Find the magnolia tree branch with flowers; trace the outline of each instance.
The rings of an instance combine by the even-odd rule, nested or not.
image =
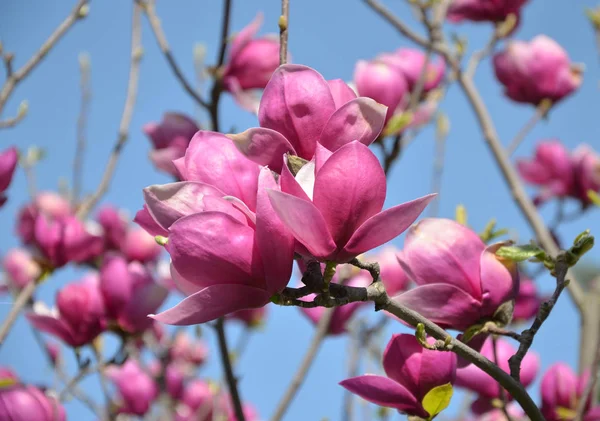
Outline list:
[[[324,341],[329,336],[347,337],[353,347],[348,375],[334,379],[345,392],[342,419],[354,420],[357,400],[366,405],[366,419],[388,419],[394,410],[411,420],[450,419],[449,406],[460,390],[467,405],[452,420],[600,421],[598,378],[600,362],[600,269],[582,278],[580,258],[596,253],[592,226],[572,238],[559,239],[556,229],[570,219],[599,212],[600,156],[588,144],[571,151],[557,138],[538,142],[533,156],[510,157],[540,123],[561,110],[554,108],[582,87],[583,70],[556,41],[543,34],[526,41],[518,38],[524,10],[537,0],[406,0],[417,22],[407,23],[378,0],[364,0],[366,7],[413,45],[357,61],[351,82],[326,78],[308,63],[297,62],[287,43],[302,36],[303,28],[294,26],[294,15],[304,4],[285,0],[277,7],[279,35],[257,35],[265,19],[260,11],[246,27],[233,34],[231,20],[237,1],[224,0],[215,65],[200,69],[199,79],[211,78],[211,87],[194,86],[169,44],[154,0],[133,0],[128,82],[118,133],[99,184],[86,196],[82,191],[90,97],[90,58],[81,58],[81,99],[72,187],[38,192],[34,171],[44,154],[34,146],[25,153],[17,143],[0,153],[0,206],[21,199],[10,183],[19,164],[26,171],[30,197],[18,210],[13,224],[20,246],[3,251],[4,291],[11,300],[0,326],[0,347],[19,340],[19,321],[31,331],[54,374],[38,385],[25,380],[7,363],[0,367],[0,419],[13,421],[83,419],[65,409],[73,399],[88,407],[88,419],[233,420],[288,419]],[[442,111],[449,90],[458,90],[470,107],[464,110],[490,151],[497,170],[535,238],[498,228],[494,219],[479,232],[469,226],[465,207],[457,205],[455,217],[439,217],[439,199],[451,120]],[[172,76],[205,115],[199,121],[181,110],[165,110],[161,122],[147,122],[142,130],[151,143],[150,162],[171,181],[147,186],[134,219],[103,199],[118,181],[135,109],[143,104],[143,29],[146,23]],[[277,306],[290,313],[295,306],[314,327],[314,335],[290,383],[281,387],[281,398],[269,396],[270,419],[244,396],[241,358],[249,333],[265,322],[267,308]],[[436,126],[433,192],[388,207],[392,167],[401,165],[409,143],[430,125]],[[559,317],[555,306],[570,300],[581,321],[578,372],[560,357],[540,374],[545,345],[538,337],[549,319]],[[475,82],[479,66],[488,60],[507,100],[531,106],[531,118],[511,141],[501,142],[493,116]],[[6,75],[0,93],[0,113],[25,77],[37,69],[74,24],[94,13],[87,1],[80,1],[37,52],[18,71],[13,69],[14,54],[0,44]],[[465,40],[451,30],[470,23],[490,23],[490,40],[470,54]],[[253,125],[225,130],[220,111],[228,97],[256,119]],[[58,288],[52,309],[39,297],[41,289],[70,267],[79,269],[80,278]],[[0,130],[27,124],[26,101],[15,116],[0,118]],[[210,353],[218,360],[223,373],[211,380],[203,371]],[[535,279],[545,274],[554,279],[551,295],[542,296]],[[319,407],[303,402],[297,419],[318,419]],[[214,331],[216,351],[190,329]],[[227,333],[236,322],[245,327],[235,348]],[[374,323],[357,317],[365,307],[381,314]],[[557,217],[548,221],[542,207],[558,202]],[[262,382],[297,363],[288,360],[285,367],[265,371]],[[572,216],[564,213],[567,200],[580,206]],[[254,333],[272,349],[279,341]],[[597,32],[598,11],[586,13]],[[405,232],[402,249],[388,245]],[[540,377],[539,397],[529,387]],[[117,345],[109,353],[103,343],[109,339]],[[374,370],[361,370],[361,360],[374,365]],[[93,393],[82,383],[94,381]]]

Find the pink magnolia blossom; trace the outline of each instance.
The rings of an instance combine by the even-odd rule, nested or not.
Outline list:
[[[382,60],[376,59],[372,61],[367,61],[361,60],[356,63],[354,74],[354,82],[359,96],[372,98],[379,103],[388,107],[385,121],[385,125],[396,111],[399,106],[404,104],[407,94],[410,94],[408,84],[404,75],[397,68]]]
[[[18,235],[25,244],[30,244],[34,242],[35,238],[35,226],[37,217],[41,214],[45,215],[50,219],[59,219],[71,216],[73,211],[68,200],[53,192],[46,191],[38,193],[33,202],[20,210],[17,219],[17,225],[16,230]]]
[[[497,22],[503,22],[511,13],[518,17],[521,9],[528,0],[455,0],[449,5],[447,19],[453,22],[460,22],[465,20],[478,22],[482,21]]]
[[[213,418],[213,412],[216,406],[215,391],[214,387],[208,383],[199,379],[195,379],[188,383],[185,388],[179,404],[176,408],[175,421],[211,421]]]
[[[384,352],[383,359],[383,367],[387,377],[376,375],[365,375],[347,379],[340,383],[344,388],[368,401],[381,406],[394,408],[403,413],[420,417],[427,419],[431,416],[423,406],[423,399],[433,388],[454,383],[456,372],[456,355],[452,353],[435,351],[425,349],[417,340],[414,335],[408,334],[393,335]]]
[[[339,335],[347,332],[347,324],[357,311],[367,303],[365,302],[355,302],[333,308],[333,313],[328,330],[328,334],[333,335]],[[314,325],[318,324],[327,309],[324,307],[316,307],[314,308],[299,308],[302,312]],[[345,284],[354,287],[366,287],[372,283],[372,278],[367,274],[360,273],[351,277]],[[303,298],[304,301],[311,301],[316,296],[312,294]],[[338,274],[333,277],[332,282],[339,283]]]
[[[388,294],[392,296],[407,289],[410,281],[399,261],[397,256],[399,251],[395,246],[387,246],[372,256],[367,257],[367,261],[374,261],[378,263],[380,267],[380,276]]]
[[[155,282],[150,272],[138,262],[127,263],[123,257],[116,255],[106,257],[100,272],[100,283],[99,287],[105,304],[107,317],[117,323],[120,328],[131,333],[139,333],[151,327],[152,321],[147,315],[154,312],[162,305],[168,294],[168,290]]]
[[[456,385],[467,389],[477,394],[477,398],[472,405],[471,410],[477,414],[482,414],[494,409],[494,400],[502,399],[501,393],[498,383],[486,373],[473,364],[469,364],[463,367],[458,367],[456,375]],[[493,342],[491,338],[487,338],[479,352],[491,361],[495,361],[495,355],[498,359],[497,363],[501,369],[510,374],[510,368],[507,360],[518,351],[508,341],[501,339],[497,339],[496,344],[496,354],[494,353]],[[521,367],[521,383],[525,388],[532,384],[539,370],[540,364],[539,357],[534,352],[528,352],[522,362]],[[509,401],[514,398],[508,394],[506,397]]]
[[[541,409],[543,414],[547,421],[571,421],[575,419],[577,409],[584,390],[590,378],[589,371],[578,377],[569,366],[563,363],[556,363],[547,370],[542,379],[540,388],[542,397],[542,404]],[[596,421],[600,420],[600,407],[591,408],[591,398],[586,404],[583,416],[583,421]]]
[[[582,82],[581,71],[574,67],[566,52],[553,40],[543,35],[538,35],[531,42],[511,41],[505,50],[498,53],[494,56],[493,61],[496,77],[504,86],[506,96],[515,101],[537,105],[544,100],[549,100],[555,103],[566,97],[577,89]]]
[[[572,158],[575,174],[575,180],[576,184],[575,195],[584,206],[590,203],[588,195],[588,191],[600,192],[600,156],[587,145],[580,145],[572,154]]]
[[[403,75],[407,83],[409,92],[413,92],[422,74],[426,61],[426,53],[418,49],[406,48],[401,48],[393,53],[388,53],[382,54],[377,58],[381,61],[394,68]],[[426,93],[437,88],[441,84],[445,71],[445,61],[438,57],[436,58],[431,58],[425,71],[424,79],[423,92]]]
[[[297,252],[305,256],[313,256],[319,260],[344,263],[359,255],[391,240],[402,233],[420,214],[435,195],[429,195],[382,211],[386,193],[386,177],[376,156],[364,144],[354,141],[338,149],[327,159],[328,152],[322,147],[320,154],[301,169],[294,178],[287,166],[283,167],[280,179],[281,191],[268,191],[275,212],[301,245]]]
[[[24,287],[31,282],[39,278],[41,274],[41,266],[36,262],[31,254],[28,250],[20,248],[14,248],[7,252],[2,261],[2,266],[5,272],[7,285],[10,287],[18,290]]]
[[[110,205],[106,205],[101,208],[96,215],[96,219],[102,228],[104,241],[104,248],[107,250],[119,250],[125,239],[128,228],[128,221],[125,215],[121,211]]]
[[[165,384],[167,392],[172,398],[176,400],[180,399],[183,393],[184,389],[184,382],[186,374],[185,367],[180,364],[176,362],[171,362],[173,363],[168,364],[165,370]]]
[[[158,257],[162,250],[162,247],[156,243],[155,238],[143,229],[139,228],[130,228],[127,232],[121,247],[122,252],[128,261],[137,261],[141,263],[147,263],[154,262]]]
[[[169,355],[171,359],[195,365],[202,365],[207,359],[209,354],[209,350],[206,344],[201,339],[193,339],[185,333],[177,334],[173,343],[169,350]]]
[[[537,313],[541,304],[542,300],[538,293],[536,285],[534,281],[528,278],[521,277],[518,294],[515,298],[515,305],[513,313],[513,322],[517,323],[520,322],[524,322],[532,319]]]
[[[482,320],[493,319],[499,307],[506,302],[513,300],[518,290],[519,280],[516,264],[501,260],[494,254],[501,244],[486,246],[475,232],[454,221],[447,219],[429,218],[421,221],[410,228],[406,237],[403,251],[399,253],[398,258],[407,274],[418,286],[414,289],[393,297],[394,301],[407,306],[442,326],[459,330],[464,330]]]
[[[149,155],[151,160],[156,168],[169,174],[176,176],[179,174],[173,164],[173,160],[183,157],[190,141],[199,128],[195,122],[189,117],[180,113],[169,112],[164,114],[161,122],[157,123],[147,123],[142,129],[152,142],[154,148]]]
[[[252,308],[241,310],[231,313],[227,315],[227,319],[233,320],[237,320],[241,322],[248,328],[255,328],[264,324],[268,312],[267,311],[268,306],[257,308]]]
[[[261,165],[266,165],[275,172],[281,172],[283,154],[288,153],[310,160],[315,154],[317,143],[331,151],[335,151],[344,145],[356,140],[368,146],[377,138],[385,122],[386,107],[369,98],[357,98],[352,89],[340,80],[327,81],[317,72],[309,67],[298,65],[283,65],[276,70],[266,87],[261,100],[258,116],[260,127],[247,130],[242,133],[229,136],[246,156]]]
[[[252,94],[252,90],[265,88],[273,73],[279,65],[279,43],[277,35],[269,35],[259,38],[255,38],[262,24],[262,15],[258,14],[254,21],[241,30],[231,41],[228,59],[223,70],[222,82],[225,89],[233,94],[236,101],[245,109],[252,112],[256,112],[257,101]]]
[[[119,396],[119,413],[143,416],[148,412],[154,400],[158,395],[159,391],[158,387],[154,380],[141,368],[138,362],[132,359],[128,359],[122,366],[111,365],[106,370],[106,374],[112,381],[115,385]]]
[[[62,218],[52,219],[43,214],[39,214],[35,221],[34,232],[34,243],[48,265],[54,268],[59,268],[70,262],[83,263],[96,257],[102,252],[103,242],[102,238],[89,232],[82,222],[74,216],[70,216]]]
[[[232,196],[244,202],[253,212],[256,208],[256,201],[258,184],[259,166],[242,155],[231,140],[223,134],[209,131],[199,131],[193,138],[183,158],[178,159],[174,163],[178,170],[182,180],[200,182],[212,187],[212,195]]]
[[[16,147],[11,147],[1,152],[0,153],[0,207],[6,202],[7,198],[5,193],[11,183],[16,166],[18,162],[18,153]]]
[[[588,191],[600,192],[600,157],[590,148],[586,144],[579,147],[571,154],[559,140],[547,140],[538,143],[532,160],[517,160],[517,167],[521,176],[527,182],[534,185],[540,186],[540,191],[534,199],[535,204],[540,204],[554,197],[559,198],[571,197],[577,200],[585,207],[590,203]]]
[[[105,328],[105,310],[98,286],[97,277],[91,275],[78,282],[69,284],[59,291],[56,298],[57,310],[49,310],[39,301],[34,307],[34,312],[27,313],[27,318],[34,327],[42,331],[55,336],[71,347],[80,347],[93,341]]]
[[[151,214],[168,232],[167,250],[171,256],[173,280],[188,297],[172,308],[152,317],[163,323],[181,325],[204,323],[238,310],[261,307],[268,303],[273,294],[281,291],[287,284],[291,275],[294,249],[293,238],[278,219],[267,196],[267,190],[277,191],[278,187],[269,169],[265,168],[260,171],[258,194],[255,202],[256,214],[238,200],[231,202],[207,193],[214,187],[199,183],[178,183],[146,190],[146,203]]]
[[[66,417],[64,409],[58,400],[45,394],[44,392],[34,386],[21,384],[15,374],[9,369],[0,367],[0,411],[0,419],[4,421],[65,421]]]

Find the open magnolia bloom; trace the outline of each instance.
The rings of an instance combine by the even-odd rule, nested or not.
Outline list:
[[[382,211],[386,195],[386,180],[384,172],[376,156],[362,143],[353,141],[338,149],[332,154],[323,147],[318,147],[316,157],[301,168],[294,178],[287,166],[283,167],[280,179],[281,191],[270,191],[269,196],[275,212],[301,245],[296,251],[305,256],[312,256],[319,260],[346,263],[358,255],[382,245],[399,235],[414,222],[435,195],[428,195]]]
[[[166,248],[172,258],[171,271],[173,280],[188,297],[172,308],[152,317],[166,324],[185,325],[203,323],[242,309],[262,307],[268,303],[273,294],[281,291],[287,284],[291,276],[294,248],[294,239],[274,212],[267,194],[268,190],[276,191],[278,186],[270,170],[263,167],[258,180],[258,194],[255,200],[256,213],[252,212],[240,201],[235,199],[225,200],[219,190],[201,183],[188,182],[147,188],[145,192],[148,209],[154,218],[168,234]]]
[[[465,20],[479,22],[483,21],[498,22],[504,21],[511,13],[518,17],[521,9],[528,0],[488,0],[484,1],[478,0],[455,0],[449,5],[447,19],[453,22],[460,22]]]
[[[394,334],[383,353],[383,367],[387,377],[369,374],[344,380],[340,384],[344,388],[368,401],[378,405],[397,409],[400,412],[430,420],[448,406],[453,392],[452,386],[456,375],[456,357],[454,353],[427,349],[411,334]]]
[[[427,218],[412,226],[407,233],[404,249],[399,253],[398,258],[409,278],[416,283],[417,287],[394,297],[393,300],[414,310],[443,327],[464,330],[474,325],[487,321],[496,321],[502,324],[508,323],[513,315],[498,311],[515,298],[519,287],[519,278],[516,263],[502,260],[494,254],[502,244],[486,246],[477,234],[468,228],[450,219]]]
[[[242,133],[230,136],[245,156],[261,165],[266,165],[278,174],[282,167],[282,154],[289,153],[310,161],[315,154],[319,144],[332,152],[354,140],[369,146],[377,137],[383,128],[386,114],[386,107],[369,98],[357,98],[353,90],[341,80],[326,81],[323,76],[313,69],[304,65],[281,65],[275,72],[265,88],[261,101],[258,116],[260,127],[249,129]]]

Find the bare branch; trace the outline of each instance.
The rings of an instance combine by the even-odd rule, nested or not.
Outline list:
[[[227,46],[227,42],[229,34],[229,28],[231,12],[231,8],[232,0],[224,0],[223,22],[222,24],[219,55],[218,54],[217,68],[221,67],[224,63]]]
[[[88,4],[89,0],[79,0],[68,16],[56,29],[29,60],[17,71],[13,72],[11,67],[7,65],[9,75],[0,92],[0,115],[14,88],[24,79],[28,76],[50,51],[56,44],[77,21],[85,17],[88,11]]]
[[[286,64],[287,60],[288,48],[288,38],[289,16],[289,0],[282,0],[281,5],[281,14],[278,22],[280,31],[280,49],[279,51],[280,65]]]
[[[174,58],[161,25],[158,17],[156,13],[154,3],[151,1],[136,0],[138,4],[142,6],[147,17],[159,47],[176,77],[186,92],[201,106],[208,109],[208,105],[196,91],[183,74],[180,68]]]
[[[83,202],[77,212],[77,216],[84,219],[108,190],[118,162],[122,150],[128,138],[130,125],[136,100],[138,86],[140,62],[143,54],[141,36],[141,6],[135,2],[132,20],[131,51],[131,59],[126,99],[119,127],[118,135],[101,181],[96,190],[91,197]]]
[[[22,289],[21,289],[14,302],[9,313],[0,328],[0,347],[3,344],[11,329],[23,308],[28,304],[38,284],[38,280],[32,280]]]
[[[79,56],[80,77],[81,105],[79,115],[77,121],[77,140],[75,154],[73,164],[73,170],[72,191],[71,200],[73,204],[77,203],[81,191],[82,177],[83,179],[82,170],[86,141],[86,130],[91,98],[91,70],[89,57],[85,54]]]
[[[237,380],[234,375],[226,338],[224,324],[224,318],[217,319],[216,328],[218,338],[220,359],[222,364],[229,390],[237,421],[245,421],[245,416],[243,410],[241,398],[237,386]]]
[[[513,421],[510,415],[507,410],[507,399],[506,392],[502,386],[498,384],[499,391],[501,399],[501,409],[507,421]],[[496,337],[492,337],[493,349],[494,363],[499,366],[500,362],[498,356],[497,346],[497,342],[498,342]]]
[[[552,102],[548,100],[544,100],[537,106],[535,114],[529,120],[510,143],[507,148],[507,152],[508,156],[512,156],[512,155],[531,131],[539,121],[546,117],[552,105]]]

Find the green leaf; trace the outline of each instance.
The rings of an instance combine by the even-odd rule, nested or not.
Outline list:
[[[14,379],[10,378],[4,378],[0,379],[0,389],[6,388],[14,385],[18,382]]]
[[[461,204],[456,207],[455,216],[455,221],[462,225],[467,226],[467,211],[464,205]]]
[[[448,383],[443,385],[435,387],[428,392],[423,399],[422,404],[424,409],[428,412],[430,416],[427,420],[432,420],[436,416],[448,406],[450,402],[451,398],[453,394],[453,389],[452,384]]]
[[[595,192],[593,190],[589,190],[587,193],[588,196],[592,203],[600,207],[600,195],[599,195]]]
[[[412,122],[413,118],[413,113],[409,111],[394,115],[388,122],[384,129],[383,134],[385,136],[387,136],[398,133],[408,126]]]
[[[496,255],[513,261],[518,263],[532,258],[536,258],[542,260],[545,258],[545,253],[543,249],[536,245],[532,244],[525,245],[509,246],[504,246],[500,248],[496,251]]]

